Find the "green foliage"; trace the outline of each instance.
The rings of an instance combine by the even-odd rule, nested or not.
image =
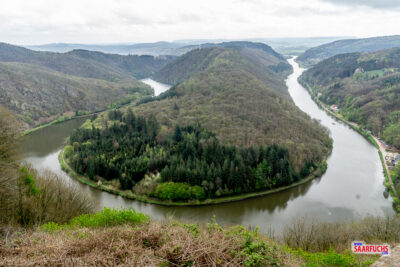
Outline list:
[[[137,213],[134,209],[124,209],[104,208],[104,209],[94,214],[84,214],[74,218],[70,221],[69,225],[73,227],[106,227],[119,225],[126,224],[131,224],[133,225],[145,223],[150,220],[149,216],[141,213]]]
[[[70,158],[69,157],[73,151],[73,147],[70,145],[68,145],[64,147],[64,154],[66,158]]]
[[[189,231],[187,232],[190,232],[193,236],[198,237],[200,234],[200,228],[198,224],[183,224],[181,225]]]
[[[244,242],[241,246],[239,251],[237,251],[237,254],[244,258],[244,265],[250,267],[259,267],[267,265],[270,266],[280,266],[278,256],[277,258],[278,251],[278,247],[275,245],[267,244],[263,236],[258,233],[258,228],[251,230],[246,229],[243,225],[240,225],[229,228],[226,234],[229,237],[235,236],[239,236],[244,238]],[[217,225],[213,227],[219,227]]]
[[[63,230],[61,229],[65,228],[57,223],[53,222],[50,222],[46,223],[40,226],[40,229],[44,231],[49,232],[61,230]]]
[[[256,185],[255,186],[256,190],[264,189],[267,188],[271,188],[274,186],[273,182],[274,182],[271,176],[272,174],[272,168],[265,159],[260,163],[258,164],[254,174],[255,178],[256,182],[255,180]]]
[[[331,248],[328,252],[312,253],[306,252],[301,249],[294,250],[287,248],[290,252],[303,258],[306,262],[306,266],[313,267],[323,266],[330,267],[355,266],[366,267],[370,265],[376,261],[376,257],[370,257],[364,260],[359,260],[356,255],[351,252],[338,253]]]
[[[383,134],[383,138],[389,143],[396,147],[400,148],[400,121],[394,124],[391,124],[387,127],[384,130]]]
[[[163,200],[183,200],[196,199],[200,200],[205,198],[205,193],[203,188],[197,185],[193,186],[183,183],[166,182],[159,184],[153,194],[156,197]]]
[[[34,178],[32,174],[28,172],[27,168],[24,166],[19,169],[22,176],[21,178],[23,182],[28,188],[28,194],[35,195],[39,194],[40,192],[35,183],[35,182]]]
[[[60,224],[53,222],[49,222],[44,224],[40,226],[40,229],[44,231],[56,231],[69,228],[82,228],[86,227],[91,228],[105,227],[109,227],[126,224],[137,225],[149,222],[151,217],[142,213],[138,213],[133,209],[119,209],[109,208],[105,207],[104,209],[96,213],[83,214],[79,216],[72,218],[68,223],[60,225]]]

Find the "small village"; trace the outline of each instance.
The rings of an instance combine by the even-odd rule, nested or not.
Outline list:
[[[378,139],[382,145],[385,149],[385,153],[384,157],[389,169],[394,169],[394,168],[400,161],[400,154],[392,147],[383,140],[382,139]]]

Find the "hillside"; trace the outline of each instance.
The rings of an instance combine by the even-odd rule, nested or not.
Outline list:
[[[354,52],[371,52],[400,46],[400,38],[399,34],[394,36],[388,36],[368,38],[358,39],[352,39],[340,40],[314,47],[307,50],[302,54],[300,54],[296,60],[301,65],[307,67],[312,66],[323,60],[335,55]]]
[[[368,53],[354,53],[338,55],[320,62],[312,68],[303,73],[300,78],[302,82],[308,84],[316,93],[320,93],[320,99],[324,102],[330,105],[335,103],[339,108],[341,114],[347,119],[369,129],[374,134],[382,137],[389,143],[400,149],[400,47]]]
[[[167,65],[154,76],[162,75],[169,80],[177,83],[172,89],[156,98],[140,102],[131,108],[104,114],[94,121],[87,121],[83,127],[70,136],[68,145],[65,149],[65,156],[70,167],[79,174],[106,186],[111,185],[125,195],[142,200],[155,199],[183,202],[195,199],[207,203],[207,199],[273,189],[293,184],[310,175],[320,175],[326,168],[325,160],[331,146],[331,141],[326,130],[298,109],[291,100],[284,82],[284,73],[276,70],[276,66],[290,67],[282,58],[270,52],[269,47],[254,48],[253,44],[248,46],[216,47],[193,50]]]
[[[155,74],[155,78],[161,81],[176,84],[168,93],[179,97],[165,99],[160,101],[138,106],[135,110],[146,113],[153,109],[157,111],[153,113],[162,121],[186,123],[194,119],[199,122],[209,130],[215,132],[224,142],[247,146],[271,143],[288,144],[293,142],[297,144],[308,142],[315,145],[314,149],[325,140],[325,131],[315,123],[310,120],[307,115],[299,110],[292,101],[287,90],[283,77],[291,67],[282,56],[275,56],[277,52],[270,53],[268,46],[262,44],[262,49],[256,49],[252,43],[252,47],[235,46],[199,49],[191,51],[172,62]],[[307,131],[306,129],[312,129],[308,135],[297,135],[296,132]]]
[[[248,70],[253,66],[252,73],[256,73],[258,78],[271,81],[269,78],[270,70],[282,74],[282,76],[288,75],[291,71],[291,66],[285,61],[284,57],[273,50],[272,48],[267,45],[259,43],[245,42],[224,42],[226,43],[214,44],[204,44],[197,46],[192,46],[188,49],[192,53],[187,53],[159,70],[153,77],[157,80],[165,83],[175,85],[196,74],[202,71],[209,66],[212,61],[224,50],[212,49],[215,48],[231,48],[241,53],[242,56],[251,61],[253,65],[249,66],[248,62],[242,62],[242,67]],[[268,69],[266,73],[264,73],[266,66]]]
[[[1,98],[0,103],[8,107],[23,122],[25,127],[29,128],[52,120],[58,117],[79,111],[84,112],[91,112],[102,110],[113,104],[119,105],[152,93],[151,88],[136,79],[149,76],[173,59],[173,57],[165,56],[161,57],[143,56],[125,56],[78,50],[63,54],[61,53],[39,52],[16,46],[0,43],[0,92]]]

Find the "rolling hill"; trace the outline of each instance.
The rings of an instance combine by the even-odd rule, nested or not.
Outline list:
[[[16,46],[0,43],[0,92],[1,98],[0,102],[12,111],[24,124],[27,129],[52,120],[65,114],[70,114],[78,111],[83,112],[91,112],[102,110],[113,104],[119,105],[139,98],[145,95],[152,95],[152,89],[136,79],[150,76],[174,58],[170,56],[155,57],[151,56],[125,56],[80,50],[76,50],[66,53],[39,52]]]
[[[352,39],[340,40],[308,49],[304,53],[299,55],[296,60],[302,66],[308,67],[312,66],[325,59],[331,57],[335,55],[354,52],[370,52],[397,47],[400,47],[400,38],[399,34],[394,36],[388,36],[368,38],[358,39]]]
[[[84,44],[62,43],[55,43],[25,46],[26,48],[38,51],[44,51],[64,53],[74,50],[84,50],[97,51],[107,53],[126,55],[151,55],[155,56],[166,55],[174,55],[179,56],[194,49],[202,47],[202,44],[213,44],[231,41],[234,40],[222,39],[189,39],[187,40],[178,40],[170,42],[160,41],[162,42],[146,43],[126,43],[104,44]],[[312,37],[276,38],[255,38],[243,40],[242,41],[258,42],[270,45],[275,50],[281,53],[306,50],[308,48],[317,46],[326,43],[338,40],[349,38],[344,36],[334,36],[332,37]]]
[[[267,45],[242,42],[224,43],[220,46],[194,50],[180,57],[167,65],[153,76],[157,80],[175,85],[166,95],[175,96],[137,106],[136,111],[149,115],[153,114],[162,122],[169,126],[179,123],[199,122],[207,129],[216,133],[222,141],[231,144],[247,146],[277,143],[291,147],[291,152],[298,151],[299,162],[306,158],[318,161],[324,153],[325,147],[324,143],[329,139],[324,129],[296,107],[289,95],[284,79],[290,71],[291,67],[282,56],[278,54]]]
[[[336,104],[340,109],[340,113],[348,120],[353,121],[370,130],[376,135],[383,137],[389,143],[400,149],[400,48],[393,48],[375,52],[365,53],[351,53],[338,55],[322,61],[307,71],[300,77],[300,81],[310,86],[316,94],[320,93],[320,99],[327,104]]]

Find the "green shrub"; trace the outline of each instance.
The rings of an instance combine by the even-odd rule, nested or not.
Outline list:
[[[189,184],[183,183],[165,182],[167,183],[162,183],[158,185],[152,195],[160,199],[165,200],[182,200],[197,199],[201,199],[205,198],[205,193],[203,188],[199,186],[190,186]]]
[[[119,209],[104,208],[104,209],[94,214],[84,214],[79,216],[72,219],[70,223],[71,226],[86,227],[98,227],[113,226],[125,224],[141,224],[149,221],[150,220],[149,216],[141,213],[137,213],[134,209],[123,209],[117,210]]]
[[[340,254],[331,248],[326,252],[316,253],[312,253],[306,252],[300,249],[296,250],[287,249],[291,252],[301,257],[305,260],[306,266],[314,267],[321,266],[331,267],[354,266],[369,266],[375,262],[377,256],[372,256],[360,259],[354,254],[350,252],[347,252]]]
[[[69,158],[70,155],[73,151],[73,147],[70,145],[68,145],[64,147],[64,156],[67,158]]]
[[[35,195],[39,194],[40,192],[36,185],[33,174],[28,171],[26,167],[27,166],[24,166],[20,168],[20,172],[24,183],[28,188],[28,194]]]
[[[53,231],[61,230],[62,228],[63,227],[58,224],[54,222],[50,222],[45,224],[44,224],[41,226],[40,227],[41,230],[46,231],[48,232]]]

